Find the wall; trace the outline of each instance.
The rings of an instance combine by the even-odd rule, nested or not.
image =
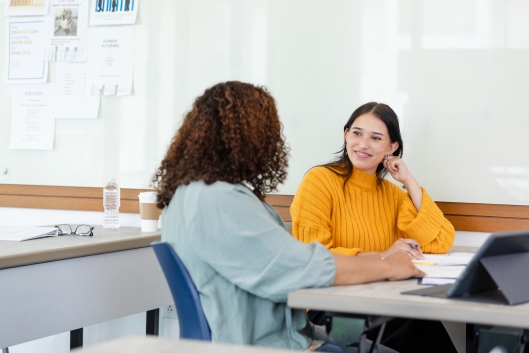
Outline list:
[[[280,193],[294,194],[304,173],[313,165],[330,160],[342,144],[343,125],[353,110],[361,104],[372,100],[388,103],[399,115],[405,142],[404,159],[420,183],[426,187],[435,200],[442,201],[529,205],[529,162],[523,146],[529,126],[529,113],[524,107],[525,97],[529,96],[529,49],[529,3],[515,0],[431,0],[425,1],[395,0],[332,1],[316,0],[177,0],[164,2],[162,6],[140,5],[140,14],[135,27],[135,64],[134,95],[127,97],[103,97],[98,120],[57,120],[54,151],[8,150],[10,119],[11,87],[0,84],[0,166],[10,168],[9,179],[0,179],[1,183],[55,185],[102,186],[108,176],[116,176],[122,188],[146,188],[175,130],[195,97],[211,84],[226,80],[242,80],[267,86],[276,99],[291,152],[289,176]],[[4,47],[5,28],[0,17],[0,52]],[[54,63],[50,67],[50,82],[54,82]],[[0,54],[0,66],[5,65],[5,56]]]

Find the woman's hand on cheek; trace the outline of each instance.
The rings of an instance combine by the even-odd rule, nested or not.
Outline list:
[[[388,170],[393,178],[397,181],[403,184],[417,211],[421,210],[422,204],[422,190],[420,186],[408,169],[406,165],[402,159],[396,156],[385,156],[383,163],[384,167]]]
[[[409,171],[406,165],[403,160],[399,157],[395,156],[386,156],[383,161],[384,166],[395,180],[404,184],[411,178],[413,177]]]

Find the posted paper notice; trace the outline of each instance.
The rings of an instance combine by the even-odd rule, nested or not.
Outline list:
[[[139,0],[94,0],[92,4],[90,21],[90,25],[111,25],[134,24],[136,20]]]
[[[30,0],[32,1],[24,0],[5,0],[4,16],[27,16],[46,15],[48,11],[48,0]]]
[[[50,9],[47,18],[46,28],[47,34],[46,46],[44,48],[44,59],[51,61],[59,60],[78,61],[87,61],[87,40],[88,18],[88,1],[80,0],[70,0],[66,2],[63,0],[50,0]]]
[[[45,23],[43,18],[7,18],[7,41],[6,39],[7,50],[5,83],[17,84],[38,83],[47,83],[48,65],[42,58],[42,53],[45,36]]]
[[[100,94],[98,93],[89,96],[85,95],[87,80],[87,63],[79,62],[74,62],[60,61],[56,63],[56,102],[53,116],[57,118],[96,119],[98,113],[100,101]]]
[[[117,95],[131,95],[133,76],[133,26],[121,26],[123,27],[104,28],[100,27],[93,28],[89,28],[88,47],[90,53],[88,61],[88,82],[86,94],[91,95],[95,87],[104,86],[104,95],[110,95],[115,93],[117,88]]]
[[[52,115],[53,111],[55,88],[53,84],[42,84],[38,85],[21,85],[13,87],[12,102],[12,121],[11,128],[10,149],[24,149],[51,150],[53,146],[55,124],[55,120]]]

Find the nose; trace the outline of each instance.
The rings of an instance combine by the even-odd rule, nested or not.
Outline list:
[[[368,147],[368,141],[365,137],[361,137],[363,138],[360,138],[358,142],[358,146],[363,149],[369,148]]]

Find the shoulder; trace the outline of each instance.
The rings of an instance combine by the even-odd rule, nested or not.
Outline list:
[[[312,182],[326,184],[338,182],[343,182],[343,178],[339,176],[327,167],[321,166],[316,166],[311,169],[305,174],[304,179]]]
[[[201,203],[214,204],[221,202],[229,202],[230,199],[245,199],[260,202],[260,201],[249,188],[241,184],[233,184],[221,181],[218,181],[211,184],[207,184],[202,181],[192,181],[187,187],[186,193],[187,197],[186,196],[187,201],[195,200]]]
[[[402,187],[389,180],[385,179],[384,179],[381,184],[383,192],[389,196],[392,196],[397,199],[401,199],[403,197],[407,194]]]
[[[337,175],[329,169],[323,166],[317,166],[308,171],[305,175],[296,193],[294,201],[296,203],[300,202],[303,200],[317,200],[318,203],[324,200],[328,202],[338,193],[343,192],[343,178]]]
[[[194,181],[186,185],[179,185],[165,212],[166,214],[181,217],[187,223],[201,221],[205,219],[209,222],[215,222],[229,215],[248,213],[262,212],[263,208],[262,203],[252,192],[252,191],[243,185],[233,184],[218,181],[209,185],[201,181]]]
[[[393,182],[387,179],[383,179],[382,182],[382,186],[383,184],[384,188],[388,188],[396,190],[398,190],[402,191],[402,187],[401,187]]]

